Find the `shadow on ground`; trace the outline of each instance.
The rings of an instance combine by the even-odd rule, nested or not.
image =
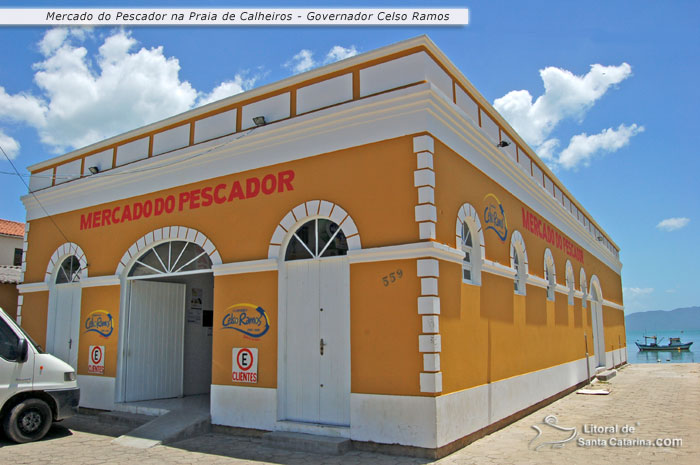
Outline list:
[[[45,437],[40,441],[49,441],[63,438],[68,437],[73,435],[72,431],[67,427],[62,424],[58,423],[54,423],[49,430]],[[9,447],[17,445],[18,444],[11,440],[1,431],[0,427],[0,448]]]

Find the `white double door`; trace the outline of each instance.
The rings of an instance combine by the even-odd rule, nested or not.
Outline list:
[[[70,284],[57,284],[53,291],[53,303],[52,316],[53,323],[50,328],[47,340],[47,351],[69,364],[77,370],[78,358],[78,350],[80,327],[81,287],[77,282]]]
[[[143,280],[133,280],[130,285],[129,308],[126,347],[126,401],[135,401],[153,399],[178,397],[183,395],[183,369],[186,284],[158,282]]]
[[[334,425],[350,425],[350,310],[349,265],[346,257],[294,261],[286,262],[286,340],[284,397],[285,415],[287,420]]]

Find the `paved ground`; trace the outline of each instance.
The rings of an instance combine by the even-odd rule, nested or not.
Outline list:
[[[656,365],[632,365],[622,370],[608,385],[613,392],[607,396],[587,396],[572,394],[495,433],[488,436],[437,462],[441,464],[594,464],[611,462],[615,465],[657,463],[665,462],[671,465],[700,464],[700,364],[660,364]],[[111,444],[112,438],[128,431],[128,427],[100,424],[93,417],[80,415],[53,427],[46,439],[36,443],[17,445],[0,438],[0,463],[29,464],[113,464],[137,463],[141,465],[179,463],[216,464],[268,463],[289,465],[330,464],[348,465],[363,464],[427,464],[428,460],[351,451],[343,456],[326,456],[272,449],[262,446],[260,440],[212,433],[165,446],[141,450]],[[567,439],[572,434],[541,423],[549,415],[555,415],[557,427],[576,428],[577,437],[558,449],[546,443]],[[639,446],[640,440],[649,440],[653,443],[658,439],[681,439],[680,447]],[[619,427],[617,433],[586,433],[583,426],[591,424],[601,427]],[[636,440],[637,445],[610,446],[610,438]],[[533,427],[537,423],[543,434],[533,443],[528,444],[537,434]],[[635,432],[621,432],[624,425],[634,426]],[[577,443],[588,440],[588,446]]]

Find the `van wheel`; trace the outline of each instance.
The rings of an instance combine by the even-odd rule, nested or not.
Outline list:
[[[24,443],[41,439],[48,431],[52,423],[52,413],[50,407],[42,400],[35,398],[31,398],[17,404],[5,418],[3,424],[5,432],[9,438],[18,443]]]

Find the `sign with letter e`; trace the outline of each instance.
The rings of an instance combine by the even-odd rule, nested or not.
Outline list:
[[[258,357],[258,348],[233,348],[232,355],[232,381],[243,383],[257,383]]]
[[[89,350],[88,373],[93,374],[97,374],[104,375],[104,368],[105,346],[90,346]]]

